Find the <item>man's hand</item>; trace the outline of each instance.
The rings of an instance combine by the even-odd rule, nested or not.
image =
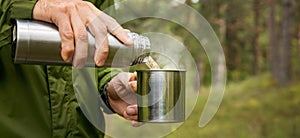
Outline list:
[[[36,4],[33,11],[33,19],[40,20],[56,24],[58,28],[60,35],[62,43],[61,48],[61,55],[64,61],[69,62],[73,61],[73,65],[79,68],[83,67],[86,61],[87,56],[88,52],[88,33],[86,27],[88,27],[92,34],[95,36],[96,48],[94,60],[97,66],[103,66],[107,57],[109,49],[108,44],[107,33],[110,33],[116,36],[122,42],[127,45],[132,45],[132,41],[128,35],[124,30],[116,21],[116,20],[99,10],[92,4],[88,2],[79,0],[39,0]]]
[[[138,115],[137,108],[137,104],[136,106],[137,100],[137,89],[136,74],[134,73],[127,73],[123,72],[121,73],[120,73],[116,76],[109,82],[107,87],[106,89],[110,105],[113,109],[116,112],[120,115],[129,120],[132,120],[132,125],[135,126],[139,126],[143,124],[139,122],[137,122],[137,113]]]

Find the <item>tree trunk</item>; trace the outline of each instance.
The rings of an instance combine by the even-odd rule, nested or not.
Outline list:
[[[298,19],[298,24],[299,22],[298,27],[298,59],[300,59],[300,20]],[[298,7],[295,8],[298,9],[300,8],[300,3],[298,0]],[[297,14],[298,18],[299,18],[300,18],[300,14],[299,13]]]
[[[260,65],[259,61],[261,56],[259,42],[258,43],[260,32],[260,28],[259,30],[260,24],[260,8],[259,4],[260,0],[253,0],[254,19],[254,25],[255,23],[254,29],[254,33],[252,45],[254,46],[253,52],[254,56],[253,67],[253,71],[254,75],[257,75],[259,73]]]
[[[295,12],[297,17],[296,17],[298,20],[297,19],[298,27],[297,42],[298,47],[297,48],[297,55],[298,57],[297,62],[300,63],[300,18],[299,20],[300,16],[300,13],[299,12],[297,13]],[[296,71],[295,70],[296,76],[300,76],[300,70],[298,69]],[[298,4],[296,8],[295,6],[295,9],[300,9],[300,2],[298,1],[297,0]]]
[[[298,57],[300,60],[300,24],[299,22],[298,29]]]
[[[277,42],[278,44],[277,40],[276,36],[277,36],[276,26],[275,17],[275,9],[276,1],[274,0],[269,0],[269,17],[268,21],[269,39],[269,46],[271,67],[271,71],[273,78],[275,78],[277,81],[278,77],[277,71],[278,69],[277,64],[279,56],[278,47]]]
[[[292,0],[283,0],[283,4],[282,19],[282,23],[281,40],[279,50],[279,58],[280,56],[278,67],[279,71],[278,69],[279,78],[278,78],[280,86],[284,86],[288,85],[291,80],[291,59],[292,39]]]
[[[233,71],[237,72],[241,72],[241,48],[239,44],[235,42],[237,39],[237,37],[235,33],[232,32],[237,32],[235,26],[237,21],[235,20],[226,19],[225,41],[224,43],[226,47],[225,52],[225,54],[227,59],[226,61],[227,65],[227,69],[232,72]],[[233,74],[228,74],[229,78],[232,79],[241,79],[241,74],[236,74],[233,76],[232,76]]]

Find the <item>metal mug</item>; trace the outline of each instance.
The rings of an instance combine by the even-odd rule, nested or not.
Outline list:
[[[166,123],[179,122],[183,122],[185,119],[185,76],[186,70],[172,70],[156,69],[154,70],[137,70],[137,82],[138,104],[138,121],[141,122]]]

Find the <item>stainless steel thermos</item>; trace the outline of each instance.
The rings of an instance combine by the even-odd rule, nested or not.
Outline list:
[[[14,63],[42,64],[51,65],[69,65],[73,64],[64,62],[60,55],[61,47],[61,39],[57,27],[53,24],[48,23],[40,21],[32,20],[16,20],[16,24],[13,31],[13,59]],[[145,55],[150,52],[150,42],[148,38],[144,36],[128,31],[129,36],[131,37],[134,43],[134,46],[126,46],[120,42],[117,38],[109,34],[108,36],[109,46],[109,53],[104,66],[109,67],[124,67],[135,64],[144,63],[147,59]],[[89,47],[88,56],[86,66],[95,66],[94,61],[95,41],[93,36],[88,32],[88,37]]]

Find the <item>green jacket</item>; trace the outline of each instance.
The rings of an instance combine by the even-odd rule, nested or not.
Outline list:
[[[73,90],[71,74],[72,72],[70,67],[33,65],[18,65],[12,63],[11,50],[11,40],[12,20],[17,18],[24,19],[32,19],[32,13],[36,0],[0,0],[1,5],[0,18],[0,137],[12,138],[16,138],[20,137],[25,138],[70,137],[89,137],[93,138],[98,137],[103,137],[103,133],[99,131],[89,122],[83,114],[79,106]],[[112,74],[110,69],[101,68],[98,73],[99,77],[99,88],[101,88],[116,74]],[[106,6],[112,3],[112,0],[89,0],[98,7]],[[104,127],[104,120],[102,124]]]

